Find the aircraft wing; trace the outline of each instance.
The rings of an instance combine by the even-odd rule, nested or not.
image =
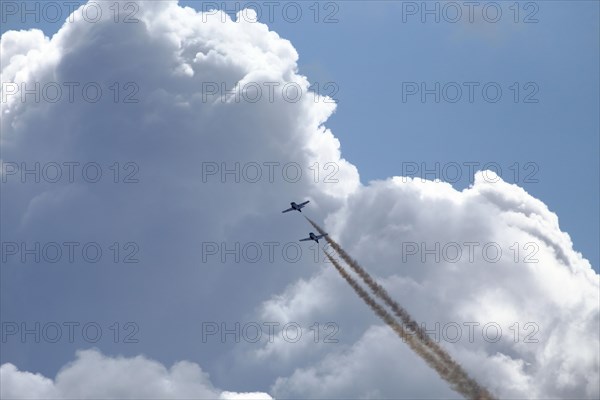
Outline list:
[[[306,201],[304,202],[299,204],[299,206],[304,206],[310,202],[311,201]]]
[[[298,241],[308,241],[312,240],[310,237],[308,238],[301,239]]]
[[[316,238],[319,239],[324,238],[322,237],[329,235],[326,233],[322,235],[317,235]]]
[[[291,207],[283,211],[281,212],[284,213],[294,210],[293,209],[292,207]]]

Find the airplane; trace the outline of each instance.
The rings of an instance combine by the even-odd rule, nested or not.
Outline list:
[[[281,212],[284,213],[294,210],[301,212],[301,210],[305,205],[309,203],[308,199],[307,201],[303,202],[304,203],[297,204],[294,202],[292,202],[290,203],[291,207]]]
[[[328,235],[329,234],[325,233],[321,235],[316,235],[312,232],[311,231],[308,238],[300,239],[300,241],[306,241],[313,240],[318,243],[319,243],[319,239],[323,238],[323,237]]]

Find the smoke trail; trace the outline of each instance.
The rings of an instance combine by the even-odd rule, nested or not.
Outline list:
[[[380,285],[354,260],[342,249],[340,245],[328,236],[324,236],[326,240],[332,247],[342,258],[361,278],[369,287],[374,294],[383,300],[411,331],[415,332],[420,342],[438,357],[445,366],[445,370],[450,370],[451,372],[446,374],[445,379],[452,383],[456,391],[473,399],[492,399],[493,397],[489,391],[481,386],[472,378],[468,374],[441,346],[432,340],[403,307],[393,300],[384,288]],[[321,227],[307,217],[305,217],[311,224],[321,235],[325,233]],[[328,253],[327,256],[331,261],[332,259]]]
[[[403,307],[393,300],[386,290],[380,285],[353,259],[342,249],[340,245],[328,236],[324,236],[326,240],[332,247],[342,258],[363,280],[367,284],[374,294],[384,301],[402,321],[409,329],[416,333],[420,340],[424,341],[427,345],[438,346],[418,324]],[[443,349],[439,355],[445,362],[452,362],[450,356]],[[320,234],[324,233],[323,229],[310,219],[306,218]]]
[[[414,336],[406,331],[393,317],[385,308],[376,302],[345,270],[332,256],[325,252],[325,254],[340,274],[354,290],[361,299],[389,326],[393,329],[395,333],[409,345],[425,362],[439,373],[441,377],[447,380],[452,386],[454,390],[462,394],[465,394],[459,386],[448,378],[451,372],[443,363],[440,363],[436,356],[430,352],[426,346]]]

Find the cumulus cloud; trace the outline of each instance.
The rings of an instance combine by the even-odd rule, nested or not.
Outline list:
[[[242,393],[222,391],[213,387],[207,374],[197,364],[186,361],[179,361],[169,369],[156,361],[140,356],[130,358],[105,356],[96,350],[77,351],[76,359],[62,368],[54,380],[35,374],[18,370],[14,365],[7,363],[0,366],[0,393],[4,399],[92,399],[96,398],[119,399],[137,398],[158,399],[172,398],[183,399],[213,399],[217,398],[234,400],[243,399],[271,399],[266,393]]]
[[[332,100],[309,93],[309,80],[297,72],[298,55],[292,44],[261,24],[218,14],[204,15],[173,1],[141,2],[136,23],[114,24],[110,4],[100,2],[105,18],[93,24],[82,18],[78,9],[51,39],[36,30],[4,33],[1,40],[3,83],[2,121],[2,238],[13,243],[99,243],[104,255],[99,263],[87,263],[78,252],[73,263],[65,255],[53,265],[12,255],[2,267],[2,318],[20,323],[79,321],[82,325],[90,321],[101,323],[106,335],[97,345],[106,354],[119,354],[111,340],[104,340],[113,323],[135,322],[140,328],[137,350],[159,360],[187,359],[191,347],[195,358],[212,367],[212,375],[218,382],[251,379],[257,391],[268,388],[277,370],[238,371],[236,379],[219,366],[237,342],[200,342],[204,321],[231,324],[251,318],[263,322],[253,312],[264,299],[296,279],[309,278],[318,266],[308,251],[284,268],[283,244],[297,241],[301,224],[285,223],[279,211],[292,201],[307,197],[318,214],[338,207],[359,184],[357,169],[341,157],[340,143],[323,124],[336,108]],[[80,337],[78,343],[43,343],[37,348],[39,359],[14,363],[22,370],[54,371],[63,366],[54,349],[65,355],[86,344]],[[229,254],[223,263],[221,252],[204,257],[203,242],[229,248],[249,242],[261,244],[263,255],[257,263]],[[28,344],[15,339],[3,354],[3,361],[18,359]],[[82,99],[85,84],[98,85],[103,93],[97,102]],[[91,183],[82,168],[91,162],[101,167],[101,180]],[[56,183],[47,181],[43,167],[59,164],[63,177]],[[334,163],[337,183],[323,183],[324,164]],[[63,88],[58,101],[49,101],[42,88]],[[244,97],[244,86],[250,92],[258,86],[264,91],[257,102]],[[246,165],[260,168],[257,183],[243,175]],[[289,99],[281,89],[287,85],[301,91],[300,99]],[[40,301],[34,302],[18,289],[24,280]],[[40,87],[39,98],[12,91]],[[264,242],[278,242],[272,262]],[[123,264],[123,257],[133,249],[137,264]],[[117,264],[112,261],[114,242],[121,247]],[[219,168],[215,174],[205,174],[205,164]],[[321,178],[315,180],[311,166],[319,165]],[[39,162],[38,174],[20,175],[26,169],[35,169]],[[244,282],[231,297],[232,282]],[[65,83],[74,83],[74,102]],[[122,245],[133,242],[135,246],[125,250]],[[223,175],[224,169],[238,171]],[[124,182],[129,175],[135,182]]]
[[[476,174],[473,186],[460,192],[443,183],[398,177],[361,187],[340,210],[327,217],[328,230],[364,266],[378,275],[382,283],[430,332],[445,347],[481,382],[502,398],[598,397],[599,278],[587,260],[573,250],[569,235],[560,231],[557,217],[544,204],[515,185],[505,183],[488,171]],[[265,310],[286,310],[290,319],[310,313],[313,302],[290,309],[291,304],[299,304],[297,298],[284,296],[264,303]],[[313,370],[300,369],[286,379],[278,381],[274,388],[277,393],[294,394],[298,385],[308,374],[318,381],[318,386],[327,384],[326,377],[315,375]],[[402,392],[405,382],[401,379],[388,381],[386,396]],[[461,257],[442,251],[447,244],[463,252]],[[469,324],[473,325],[473,341],[469,340]],[[341,306],[334,313],[346,313],[346,307]],[[454,343],[458,326],[462,337]],[[522,250],[528,243],[532,247],[528,253]],[[515,243],[521,247],[517,260]],[[295,296],[303,299],[304,293],[295,292]],[[474,259],[469,258],[469,241]],[[358,372],[348,381],[358,379]],[[310,285],[304,292],[312,292]],[[498,336],[496,326],[502,330]]]
[[[330,352],[321,360],[311,365],[297,369],[288,377],[278,378],[271,389],[276,398],[392,398],[407,397],[407,391],[402,389],[402,385],[411,385],[410,398],[443,398],[456,397],[456,393],[452,392],[444,382],[423,363],[415,362],[419,358],[386,326],[373,326],[369,327],[359,339],[348,348]],[[396,381],[395,385],[389,383]],[[394,386],[394,391],[389,391]]]
[[[4,33],[1,40],[2,81],[30,87],[63,82],[98,83],[104,92],[98,103],[82,101],[79,88],[74,102],[69,101],[67,88],[58,102],[38,101],[2,91],[2,162],[14,162],[18,168],[9,175],[3,167],[2,236],[4,241],[98,241],[111,259],[110,244],[133,241],[139,246],[139,264],[68,262],[41,265],[30,258],[13,257],[1,268],[3,321],[99,321],[103,325],[136,320],[142,341],[127,350],[144,356],[114,357],[122,350],[109,339],[96,344],[101,351],[80,351],[71,365],[53,357],[58,353],[72,357],[74,349],[87,343],[41,343],[34,357],[21,358],[30,344],[15,339],[2,350],[2,395],[17,397],[253,397],[267,391],[280,397],[449,397],[448,388],[370,313],[328,265],[306,248],[298,263],[281,258],[281,244],[302,238],[310,228],[300,217],[279,214],[291,200],[311,198],[310,213],[407,309],[437,335],[434,324],[456,322],[462,327],[462,340],[440,342],[475,377],[501,397],[598,397],[598,276],[560,228],[556,214],[520,188],[494,179],[490,172],[476,174],[473,186],[459,192],[449,184],[397,177],[361,185],[357,168],[342,158],[339,140],[324,126],[336,104],[308,93],[309,81],[297,69],[298,54],[293,45],[262,24],[215,14],[205,15],[171,1],[141,2],[136,24],[114,24],[110,18],[90,24],[78,12],[50,39],[37,30]],[[315,323],[336,322],[336,343],[314,342],[312,332],[293,344],[277,336],[272,343],[201,342],[203,321],[230,323],[237,321],[296,321],[306,330]],[[82,179],[78,168],[73,182],[67,182],[67,168],[60,183],[21,181],[21,163],[77,162],[81,165],[94,161],[102,167],[103,179],[93,184]],[[219,253],[203,260],[202,242],[233,244],[246,241],[280,241],[274,262],[240,260]],[[236,169],[236,163],[263,165],[259,182],[237,179],[241,173],[204,175],[206,164]],[[217,92],[223,83],[226,89],[263,87],[263,97],[254,102]],[[267,84],[299,87],[304,95],[293,102],[277,89],[270,99]],[[502,327],[502,337],[496,342],[482,340],[481,327],[490,321]],[[463,256],[451,263],[441,252],[448,243],[458,243]],[[297,182],[282,174],[283,164],[298,163],[303,174]],[[495,263],[481,250],[487,242],[497,244],[503,253]],[[440,262],[425,251],[440,242]],[[54,380],[28,371],[59,371]],[[479,323],[471,344],[466,323]],[[124,176],[133,171],[138,183],[123,183]],[[471,262],[466,243],[478,243]],[[336,184],[322,179],[334,170]],[[113,98],[115,82],[121,91],[117,103]],[[114,162],[121,172],[114,184]],[[275,167],[273,181],[265,162]],[[257,393],[236,393],[241,386]],[[138,102],[123,103],[126,94]],[[132,161],[138,170],[122,168]],[[103,367],[102,377],[92,372]],[[20,290],[26,281],[29,292]],[[316,180],[315,164],[321,173]]]

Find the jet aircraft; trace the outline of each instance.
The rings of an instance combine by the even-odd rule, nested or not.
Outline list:
[[[284,213],[295,210],[301,212],[301,210],[305,205],[309,203],[309,201],[305,201],[305,202],[298,204],[294,202],[292,202],[290,203],[291,207],[281,212]]]
[[[312,232],[310,232],[308,238],[300,239],[300,241],[306,241],[313,240],[318,243],[319,243],[319,239],[323,238],[323,237],[328,235],[327,233],[320,235],[316,235]]]

